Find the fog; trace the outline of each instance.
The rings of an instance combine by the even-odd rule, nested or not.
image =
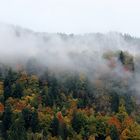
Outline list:
[[[102,75],[106,75],[108,74],[112,75],[116,75],[116,77],[130,77],[132,74],[132,72],[124,70],[122,64],[119,62],[117,57],[113,56],[111,61],[104,58],[104,54],[109,53],[116,52],[121,50],[126,51],[131,54],[134,58],[135,63],[137,64],[136,68],[137,78],[137,83],[140,83],[139,69],[140,39],[136,38],[132,38],[131,36],[127,35],[122,35],[121,33],[111,32],[106,34],[94,33],[79,35],[56,33],[52,34],[48,33],[40,33],[34,32],[30,30],[15,26],[11,25],[1,24],[0,27],[0,62],[10,66],[15,67],[20,64],[24,67],[28,62],[33,63],[29,60],[35,60],[43,69],[48,68],[53,71],[57,73],[58,72],[77,72],[82,73],[86,75],[92,79],[98,78]],[[111,69],[109,65],[113,62],[115,63],[115,67]]]

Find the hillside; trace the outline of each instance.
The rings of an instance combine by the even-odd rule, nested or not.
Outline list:
[[[92,33],[81,35],[65,34],[59,33],[55,34],[43,33],[39,33],[18,27],[7,25],[1,25],[0,30],[0,139],[13,140],[86,140],[126,140],[130,139],[135,140],[140,140],[140,86],[139,88],[140,80],[140,39],[129,35],[114,32],[105,34],[96,33]]]

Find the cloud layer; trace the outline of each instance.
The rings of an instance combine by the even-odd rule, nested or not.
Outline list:
[[[139,60],[140,48],[139,50],[140,43],[139,39],[113,32],[114,33],[103,34],[97,33],[80,35],[76,35],[70,34],[71,35],[61,34],[37,33],[29,30],[18,27],[7,25],[0,25],[0,62],[3,63],[15,66],[19,64],[25,65],[28,61],[32,59],[36,60],[39,64],[45,68],[48,68],[55,72],[62,72],[66,71],[73,72],[79,72],[85,74],[92,79],[100,77],[101,75],[114,74],[120,77],[123,76],[127,76],[131,74],[131,72],[127,72],[123,70],[122,65],[115,56],[111,61],[109,61],[103,57],[105,53],[112,52],[116,52],[120,50],[129,52],[130,54],[134,56],[136,65],[137,63],[136,70],[138,76],[139,74]],[[110,63],[115,63],[116,66],[113,69],[109,67]],[[136,81],[139,81],[139,75]]]

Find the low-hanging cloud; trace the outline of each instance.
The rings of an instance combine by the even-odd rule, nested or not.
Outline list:
[[[6,64],[15,66],[16,64],[20,64],[24,65],[31,59],[35,59],[39,64],[45,68],[48,68],[55,72],[67,71],[72,72],[80,72],[85,74],[91,78],[97,78],[101,76],[101,75],[105,75],[109,73],[113,75],[114,73],[118,76],[130,76],[132,72],[127,72],[123,71],[122,64],[114,56],[113,60],[117,65],[113,70],[109,66],[109,62],[105,59],[104,59],[103,55],[108,52],[115,52],[119,50],[126,51],[133,55],[135,59],[133,60],[137,63],[136,71],[138,76],[136,80],[140,83],[139,79],[140,79],[138,67],[139,67],[139,61],[138,57],[140,52],[139,45],[140,47],[140,39],[136,38],[133,38],[129,36],[126,37],[119,33],[112,32],[105,34],[96,33],[80,35],[75,35],[71,34],[69,35],[58,33],[54,34],[44,33],[37,33],[29,30],[14,26],[8,25],[0,25],[0,62]]]

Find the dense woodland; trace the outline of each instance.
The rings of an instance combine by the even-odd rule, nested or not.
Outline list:
[[[26,67],[18,66],[14,69],[2,64],[0,68],[0,140],[52,140],[99,140],[140,140],[140,118],[139,97],[132,86],[135,73],[135,65],[132,56],[126,52],[119,51],[119,52],[112,54],[105,54],[103,57],[109,61],[109,67],[114,70],[115,62],[111,59],[114,54],[126,72],[131,72],[131,77],[123,77],[115,78],[118,76],[108,75],[104,75],[93,81],[87,76],[82,73],[70,73],[64,72],[56,76],[56,74],[47,69],[40,74],[37,73],[38,69],[37,65],[29,64]]]

